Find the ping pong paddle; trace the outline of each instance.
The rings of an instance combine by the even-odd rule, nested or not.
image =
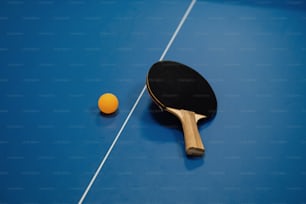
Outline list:
[[[205,149],[198,130],[197,123],[200,119],[205,119],[207,121],[215,116],[217,109],[217,102],[216,97],[209,83],[197,72],[191,68],[183,64],[172,61],[160,61],[154,64],[153,64],[148,73],[146,80],[147,89],[153,101],[162,109],[169,112],[179,118],[183,128],[186,154],[190,156],[200,156],[204,154]]]

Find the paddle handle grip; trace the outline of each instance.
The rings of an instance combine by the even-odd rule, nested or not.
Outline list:
[[[192,156],[202,156],[204,153],[205,149],[201,139],[201,137],[198,130],[197,123],[198,120],[205,117],[206,116],[196,115],[194,112],[181,109],[181,110],[171,108],[167,108],[167,112],[168,111],[177,116],[180,120],[183,128],[185,145],[185,150],[187,155]]]
[[[198,130],[196,117],[195,113],[190,111],[184,110],[180,110],[181,116],[181,121],[183,129],[184,134],[185,146],[185,150],[187,154],[187,155],[194,156],[200,156],[204,154],[205,149],[201,139],[201,137]]]

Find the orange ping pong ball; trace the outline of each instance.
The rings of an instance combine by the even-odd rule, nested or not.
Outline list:
[[[98,107],[102,113],[106,114],[110,114],[114,113],[118,109],[119,103],[118,99],[114,94],[110,93],[106,93],[102,95],[101,95],[98,100]]]

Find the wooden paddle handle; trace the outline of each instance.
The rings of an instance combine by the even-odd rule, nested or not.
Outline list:
[[[205,149],[203,144],[198,130],[197,123],[198,118],[196,118],[196,114],[195,113],[191,111],[183,110],[170,109],[169,112],[171,112],[175,114],[180,120],[183,128],[185,145],[185,150],[187,155],[192,156],[202,156],[204,153]]]
[[[200,156],[204,154],[205,149],[200,136],[197,125],[196,117],[194,112],[183,110],[181,110],[182,117],[181,120],[184,133],[185,147],[185,148],[187,155],[196,156]]]

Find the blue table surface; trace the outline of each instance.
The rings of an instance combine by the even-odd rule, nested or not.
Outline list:
[[[306,2],[302,1],[177,1],[109,1],[5,0],[0,3],[0,203],[78,203],[84,194],[83,203],[291,203],[306,204]],[[190,158],[185,155],[183,137],[179,121],[168,113],[160,111],[152,102],[147,92],[141,95],[147,72],[151,65],[160,59],[167,45],[188,8],[191,10],[163,59],[178,61],[194,68],[208,80],[216,93],[219,111],[213,121],[205,124],[199,123],[199,130],[206,148],[205,157]],[[97,98],[106,91],[118,95],[120,106],[117,114],[107,117],[100,114],[97,105]],[[84,193],[103,158],[107,159],[86,195]]]

